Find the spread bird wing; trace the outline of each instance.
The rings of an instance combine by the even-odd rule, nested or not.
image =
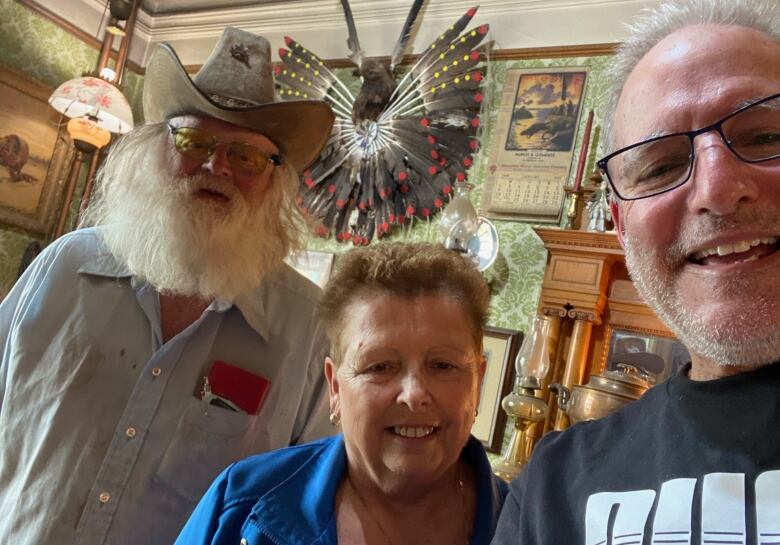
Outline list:
[[[279,50],[283,65],[276,68],[277,87],[284,99],[319,99],[327,101],[334,108],[336,123],[322,154],[302,176],[297,205],[315,221],[315,233],[321,236],[334,236],[340,241],[363,245],[390,232],[393,227],[431,218],[447,203],[454,182],[467,180],[467,172],[479,147],[477,137],[484,94],[487,54],[491,43],[483,43],[488,32],[487,25],[464,31],[477,10],[473,7],[430,45],[400,80],[389,102],[376,121],[353,123],[351,113],[355,98],[344,83],[315,55],[290,38],[286,39],[288,49]],[[410,31],[404,27],[402,38]]]

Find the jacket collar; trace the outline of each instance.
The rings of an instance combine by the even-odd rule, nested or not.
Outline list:
[[[260,521],[264,528],[285,543],[301,544],[328,543],[325,536],[334,523],[335,511],[335,497],[347,467],[347,458],[342,434],[324,444],[322,450],[283,482],[260,498],[252,509],[249,520]],[[506,485],[497,481],[493,474],[482,444],[471,435],[460,456],[475,472],[477,495],[475,524],[470,542],[473,545],[489,543],[493,535],[506,491]]]
[[[334,522],[335,512],[335,497],[347,468],[346,452],[342,435],[338,435],[324,444],[321,450],[288,478],[259,499],[250,513],[250,520],[260,521],[265,531],[272,533],[283,543],[310,544],[323,540],[325,534]]]

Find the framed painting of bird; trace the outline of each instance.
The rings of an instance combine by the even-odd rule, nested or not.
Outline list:
[[[278,51],[282,62],[275,71],[278,92],[285,99],[323,99],[331,105],[336,115],[333,131],[321,155],[301,177],[298,205],[314,222],[316,235],[325,237],[334,236],[338,241],[364,245],[410,222],[430,220],[448,202],[454,183],[465,181],[479,147],[480,112],[485,99],[488,54],[491,44],[487,39],[488,24],[467,29],[478,8],[471,8],[423,50],[409,68],[400,66],[424,0],[414,0],[388,61],[368,58],[362,49],[348,0],[340,0],[346,20],[350,58],[361,81],[359,92],[355,93],[314,53],[292,38],[285,38],[286,46]]]

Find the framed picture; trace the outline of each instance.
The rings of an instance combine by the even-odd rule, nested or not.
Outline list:
[[[501,96],[496,119],[495,137],[490,150],[487,176],[485,180],[480,212],[487,217],[539,223],[558,223],[565,196],[563,189],[570,175],[579,125],[582,115],[588,71],[588,67],[556,67],[552,68],[518,68],[508,70]]]
[[[326,252],[305,250],[289,256],[284,260],[297,271],[323,289],[330,275],[334,259],[334,254]]]
[[[64,132],[59,130],[60,115],[48,106],[48,98],[53,90],[16,70],[0,65],[0,222],[26,231],[34,235],[46,236],[57,213],[67,168],[73,153],[73,147]]]
[[[473,435],[482,442],[487,451],[498,454],[501,450],[502,446],[507,417],[501,406],[501,401],[512,389],[515,371],[514,362],[522,340],[522,333],[515,330],[491,327],[485,327],[483,342],[484,355],[487,361],[486,371],[482,384],[480,401],[478,407],[478,415],[471,430]]]

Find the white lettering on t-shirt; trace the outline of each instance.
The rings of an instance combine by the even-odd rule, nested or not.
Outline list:
[[[652,536],[650,542],[654,545],[668,544],[691,545],[693,515],[700,517],[700,544],[707,545],[727,543],[731,545],[745,545],[747,512],[745,475],[740,473],[713,473],[703,476],[700,494],[701,513],[693,513],[697,480],[692,478],[679,478],[663,482],[656,502],[656,490],[645,490],[614,492],[601,492],[591,495],[587,501],[585,517],[586,529],[585,545],[637,545],[643,542],[647,524],[652,511]],[[780,544],[780,469],[759,474],[755,482],[755,509],[757,528],[757,545]]]

